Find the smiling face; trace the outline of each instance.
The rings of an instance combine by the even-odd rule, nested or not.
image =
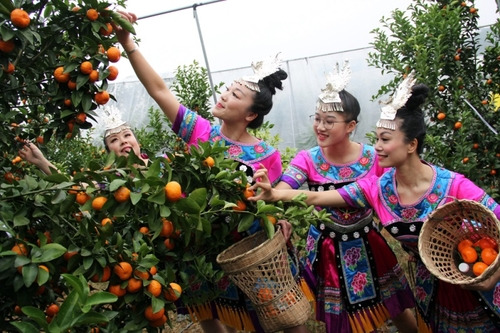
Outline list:
[[[234,82],[231,86],[227,88],[225,92],[221,93],[219,100],[213,109],[213,115],[227,123],[238,122],[243,120],[247,121],[249,117],[253,119],[256,115],[251,110],[256,93],[240,83]]]
[[[379,127],[376,130],[376,142],[375,147],[379,160],[380,166],[384,168],[397,167],[404,163],[408,159],[408,155],[416,150],[411,149],[412,142],[408,143],[405,136],[405,133],[399,129],[400,120],[396,122],[396,128],[395,130]]]
[[[311,118],[314,132],[316,136],[318,146],[323,148],[344,142],[349,139],[349,135],[354,129],[356,125],[355,121],[346,122],[346,114],[342,112],[327,112],[317,111]]]
[[[117,156],[128,156],[129,152],[134,151],[135,156],[140,156],[140,149],[139,144],[133,132],[129,129],[125,129],[117,133],[112,134],[105,138],[105,143],[109,151],[113,151]]]

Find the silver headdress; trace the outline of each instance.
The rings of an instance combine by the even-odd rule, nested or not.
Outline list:
[[[320,95],[316,106],[317,110],[320,110],[324,112],[335,111],[344,111],[342,106],[342,102],[338,93],[346,87],[350,80],[351,72],[348,60],[345,60],[343,66],[341,70],[338,62],[335,67],[333,72],[327,74],[327,80],[326,87],[322,91]]]
[[[102,146],[103,142],[103,138],[105,138],[113,134],[116,134],[120,132],[125,129],[129,129],[131,128],[122,118],[121,112],[118,108],[113,105],[97,109],[96,112],[97,116],[96,121],[91,121],[93,128],[91,132],[93,143],[97,146]]]
[[[388,100],[384,101],[378,101],[381,106],[381,115],[376,125],[378,127],[386,128],[391,130],[395,130],[396,126],[394,120],[396,116],[397,111],[406,104],[412,93],[412,88],[416,82],[415,73],[413,70],[404,80],[400,83],[395,92]]]
[[[251,66],[255,74],[250,76],[245,76],[235,81],[244,85],[248,88],[254,91],[259,92],[260,90],[258,84],[259,81],[268,76],[278,71],[281,67],[282,61],[280,58],[279,53],[274,57],[270,57],[264,60],[256,62],[252,62]]]

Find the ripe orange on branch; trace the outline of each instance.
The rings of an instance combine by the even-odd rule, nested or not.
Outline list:
[[[9,53],[13,51],[15,47],[14,41],[11,39],[7,41],[4,41],[4,40],[0,38],[0,51],[4,52],[5,53]]]
[[[149,292],[155,297],[156,297],[160,296],[162,291],[162,287],[161,283],[156,280],[151,280],[148,286],[147,287],[148,292]]]
[[[164,218],[162,220],[162,228],[160,232],[160,236],[164,237],[168,237],[167,238],[171,236],[174,230],[173,223],[170,221]]]
[[[112,81],[116,79],[118,75],[118,69],[114,66],[110,66],[106,69],[109,71],[109,75],[107,77],[108,80]]]
[[[174,181],[170,181],[165,185],[164,189],[166,197],[169,202],[175,202],[181,199],[182,197],[182,190],[181,186],[178,182]]]
[[[110,267],[106,266],[105,266],[100,274],[98,273],[97,273],[91,277],[91,280],[94,282],[105,282],[109,280],[111,276],[111,271]]]
[[[95,95],[95,100],[97,104],[102,105],[106,104],[109,101],[110,97],[108,92],[104,90],[103,91],[97,92]]]
[[[100,211],[103,207],[107,201],[108,200],[106,197],[102,196],[97,196],[99,197],[94,198],[92,202],[92,208],[97,211]]]
[[[98,11],[96,9],[90,8],[92,9],[88,9],[86,13],[86,16],[90,21],[94,21],[98,19],[99,15]]]
[[[122,203],[128,201],[130,197],[131,190],[124,186],[119,187],[114,193],[114,197],[115,199],[118,203]]]
[[[166,309],[162,308],[157,312],[153,312],[153,309],[151,305],[150,305],[145,309],[144,313],[144,317],[149,321],[154,321],[160,319],[164,314]]]
[[[60,66],[55,69],[53,74],[56,81],[61,83],[65,83],[69,81],[70,77],[70,74],[65,72],[64,71],[64,67],[62,66]]]
[[[85,61],[81,63],[80,68],[80,72],[87,75],[91,73],[93,69],[93,66],[91,62],[89,61]]]
[[[165,299],[166,299],[173,302],[179,299],[182,293],[182,287],[178,284],[174,282],[171,282],[169,285],[168,289],[164,292],[164,295]]]
[[[10,14],[10,18],[13,25],[18,28],[22,29],[28,27],[30,23],[30,18],[27,12],[21,9],[17,8],[13,10],[12,10]]]
[[[116,47],[112,46],[106,51],[108,59],[111,62],[117,62],[120,60],[121,54],[120,50]]]
[[[113,271],[122,281],[128,280],[132,275],[133,271],[131,264],[127,262],[123,261],[118,263],[114,266]]]

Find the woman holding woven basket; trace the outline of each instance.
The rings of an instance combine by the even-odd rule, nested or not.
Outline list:
[[[330,215],[331,222],[310,227],[307,237],[303,276],[316,295],[316,318],[325,323],[327,333],[370,332],[383,326],[390,317],[400,332],[417,332],[416,321],[411,309],[415,304],[411,290],[394,253],[374,223],[371,208],[354,209],[326,207],[317,207],[318,210],[326,209]],[[359,101],[345,89],[350,79],[350,69],[348,61],[341,68],[338,63],[333,72],[328,74],[326,87],[322,91],[316,104],[315,114],[310,117],[318,146],[299,152],[286,169],[276,189],[297,189],[307,182],[310,191],[320,191],[332,188],[338,188],[362,178],[383,175],[384,169],[379,166],[374,147],[351,141],[350,136],[356,128],[360,111]]]
[[[421,160],[419,156],[422,152],[426,129],[424,114],[420,106],[425,102],[429,89],[423,84],[415,85],[414,73],[411,73],[401,84],[391,99],[382,105],[382,115],[377,123],[375,148],[381,167],[393,167],[380,177],[364,178],[337,190],[318,192],[273,189],[267,179],[266,170],[260,170],[254,176],[257,181],[253,188],[262,188],[261,192],[250,200],[272,201],[289,200],[301,193],[305,194],[307,203],[321,206],[373,208],[384,227],[412,253],[416,260],[415,283],[414,292],[418,307],[418,316],[419,332],[500,332],[500,284],[492,283],[488,291],[481,291],[466,289],[458,285],[445,282],[432,275],[420,259],[417,246],[420,229],[428,216],[440,206],[454,199],[466,199],[479,202],[500,217],[500,206],[480,188],[462,175],[436,166]]]
[[[269,170],[269,179],[277,183],[282,172],[281,158],[279,151],[264,141],[252,135],[248,130],[258,128],[263,124],[264,118],[272,109],[274,96],[278,90],[282,90],[284,81],[288,75],[281,67],[281,62],[278,56],[252,64],[254,75],[243,77],[234,81],[220,96],[212,111],[213,115],[221,121],[221,125],[215,125],[195,112],[182,105],[177,98],[169,89],[162,78],[156,73],[141,53],[128,31],[117,27],[117,36],[125,51],[132,66],[140,81],[173,125],[172,130],[189,145],[195,145],[201,140],[228,147],[226,157],[240,162],[240,169],[245,170],[250,179],[256,169],[263,165]],[[189,312],[195,313],[204,332],[233,332],[237,329],[248,331],[262,331],[258,318],[241,291],[224,276],[216,286],[211,285],[200,291],[210,295],[222,293],[216,300],[190,307]],[[137,21],[136,15],[132,13],[120,12],[123,17],[132,23]],[[286,332],[300,332],[302,328],[289,328]],[[255,221],[252,231],[260,224]],[[239,234],[235,237],[245,236]]]

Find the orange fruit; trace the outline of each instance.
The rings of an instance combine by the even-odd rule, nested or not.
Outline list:
[[[92,9],[88,9],[86,13],[86,17],[91,21],[94,21],[98,19],[99,14],[96,9],[90,8]]]
[[[440,112],[439,114],[438,112],[437,119],[440,120],[444,120],[446,118],[446,114],[442,112]]]
[[[473,149],[478,149],[479,148],[479,144],[478,143],[474,143],[473,145]]]
[[[115,199],[118,203],[122,203],[128,201],[130,197],[131,190],[124,186],[119,187],[114,193],[114,197]]]
[[[469,263],[473,263],[477,260],[478,256],[477,252],[473,247],[469,246],[466,246],[462,248],[462,252],[461,250],[460,253],[464,262]]]
[[[249,189],[249,185],[247,183],[247,186],[243,192],[244,198],[248,199],[249,198],[254,196],[255,194],[255,192],[253,190]]]
[[[113,66],[109,66],[107,69],[109,72],[107,79],[111,81],[115,80],[117,77],[119,72],[117,67]]]
[[[15,305],[14,312],[15,314],[20,315],[22,314],[22,310],[20,306],[19,305]]]
[[[165,237],[170,237],[172,234],[174,230],[173,223],[170,221],[164,218],[163,217],[162,222],[163,224],[160,232],[160,236]]]
[[[241,200],[239,200],[236,202],[236,206],[233,207],[233,210],[238,211],[244,211],[246,208],[246,204]]]
[[[126,262],[120,262],[114,266],[113,272],[123,281],[128,280],[131,276],[133,271],[132,266],[130,263]]]
[[[112,224],[113,223],[111,219],[107,217],[105,219],[104,217],[101,221],[101,226],[104,226],[109,223],[110,224]]]
[[[22,161],[22,158],[19,156],[17,156],[12,160],[12,164],[16,164]]]
[[[24,256],[28,255],[28,250],[25,244],[21,243],[19,243],[15,245],[10,249],[15,252],[19,255],[23,255]]]
[[[21,9],[17,8],[13,10],[12,10],[10,14],[10,18],[13,25],[18,28],[22,29],[28,27],[30,23],[30,18],[27,12]]]
[[[15,47],[14,41],[12,39],[7,41],[4,41],[4,40],[0,38],[0,51],[1,51],[5,53],[9,53],[13,51]]]
[[[462,127],[462,123],[459,121],[457,121],[454,125],[454,129],[457,130],[461,128]]]
[[[160,327],[164,326],[167,321],[167,319],[166,315],[163,315],[162,317],[156,320],[150,321],[149,320],[149,325],[153,327]]]
[[[175,248],[175,244],[173,240],[174,239],[168,238],[167,238],[164,240],[164,244],[167,249],[172,250]]]
[[[150,305],[145,309],[144,313],[144,317],[149,321],[154,321],[160,319],[164,314],[166,309],[162,308],[157,312],[153,312],[153,309],[151,305]]]
[[[492,239],[484,237],[474,243],[473,246],[476,246],[483,250],[487,248],[491,248],[497,250],[497,246],[496,242]]]
[[[458,251],[461,252],[463,248],[468,247],[469,247],[473,246],[473,242],[469,239],[462,239],[464,240],[460,241],[457,247]]]
[[[106,104],[109,101],[110,97],[109,93],[107,91],[103,90],[104,91],[97,92],[94,97],[95,100],[97,104],[102,105]]]
[[[100,211],[103,207],[105,203],[106,203],[108,199],[106,197],[102,196],[98,196],[92,200],[92,208],[97,211]]]
[[[76,202],[80,204],[80,205],[84,205],[87,201],[91,199],[91,198],[87,193],[82,191],[83,192],[78,192],[76,195]]]
[[[113,46],[109,48],[106,53],[107,53],[108,60],[111,62],[117,62],[120,60],[121,54],[120,50],[116,47]]]
[[[76,6],[72,8],[71,7],[71,11],[76,13],[77,12],[81,10],[81,8],[77,6]]]
[[[111,276],[111,271],[110,267],[106,266],[105,266],[102,271],[101,274],[97,273],[91,277],[91,280],[94,282],[105,282],[109,280]]]
[[[474,275],[477,276],[481,275],[488,267],[488,265],[483,262],[477,262],[473,264],[472,270]]]
[[[439,85],[438,88],[439,91],[441,92],[445,90],[445,86],[441,85]]]
[[[166,299],[173,302],[179,299],[182,293],[182,289],[180,285],[174,282],[171,282],[168,287],[164,294],[165,299]]]
[[[477,11],[477,9],[473,7],[472,6],[469,10],[469,11],[471,14],[475,14]]]
[[[43,265],[39,265],[39,268],[45,270],[46,272],[50,272],[47,266]]]
[[[102,27],[99,29],[99,33],[104,36],[108,36],[113,32],[113,28],[111,24],[110,23],[106,23],[106,28]]]
[[[135,269],[133,275],[134,273],[134,276],[144,280],[148,280],[150,275],[149,272],[145,271],[140,271],[142,270]]]
[[[14,72],[15,70],[15,66],[10,62],[9,61],[7,69],[6,67],[5,69],[3,65],[2,64],[2,68],[5,73],[10,74]]]
[[[61,66],[55,69],[53,74],[56,81],[61,83],[65,83],[69,81],[70,77],[70,74],[65,72],[64,73],[64,68],[65,67]]]
[[[92,70],[90,74],[89,75],[89,82],[92,83],[93,83],[99,80],[99,72],[96,70]]]
[[[117,297],[121,297],[125,295],[127,293],[126,289],[122,289],[120,284],[111,285],[111,283],[108,288],[108,291],[113,294],[117,296]]]
[[[76,122],[76,123],[81,124],[85,123],[87,116],[85,112],[80,112],[75,116]]]
[[[89,61],[85,61],[81,63],[80,68],[80,72],[87,75],[91,73],[93,69],[93,66],[91,62]]]
[[[454,56],[454,60],[457,61],[461,60],[460,59],[460,55],[458,54],[457,54]]]
[[[77,86],[76,82],[72,80],[69,80],[67,83],[68,88],[71,90],[75,90]]]
[[[485,264],[490,265],[494,262],[498,255],[498,253],[495,249],[491,248],[486,248],[481,251],[481,259]]]
[[[71,99],[67,98],[68,99],[65,99],[63,103],[64,103],[64,105],[68,107],[72,105],[72,103]]]
[[[48,306],[45,311],[46,315],[52,317],[56,315],[59,311],[59,306],[56,304],[52,304]]]
[[[76,251],[67,251],[63,256],[63,258],[67,261],[68,261],[74,256],[78,254],[78,252]]]
[[[139,232],[145,235],[147,235],[149,232],[149,228],[145,226],[143,226],[139,228]]]
[[[141,290],[142,288],[143,282],[142,284],[142,279],[129,278],[127,286],[127,291],[130,293],[135,293]]]
[[[151,293],[154,297],[156,297],[160,296],[162,291],[162,287],[161,283],[156,280],[151,280],[148,286],[147,287],[147,291]]]
[[[165,185],[164,189],[166,197],[169,202],[175,202],[181,199],[182,197],[182,191],[181,186],[178,182],[174,181],[170,181]]]
[[[464,157],[466,158],[463,158],[462,163],[466,164],[467,163],[469,162],[469,158],[468,157]]]
[[[267,219],[271,222],[271,224],[275,225],[277,221],[277,218],[271,215],[266,215]]]
[[[215,160],[210,156],[209,156],[203,161],[203,165],[205,165],[205,166],[210,168],[214,166],[215,164]]]
[[[154,266],[152,266],[149,271],[149,273],[152,275],[150,276],[154,276],[157,272],[157,268]]]
[[[260,288],[257,295],[258,299],[262,302],[265,302],[270,301],[273,299],[273,295],[271,289],[267,288]]]

